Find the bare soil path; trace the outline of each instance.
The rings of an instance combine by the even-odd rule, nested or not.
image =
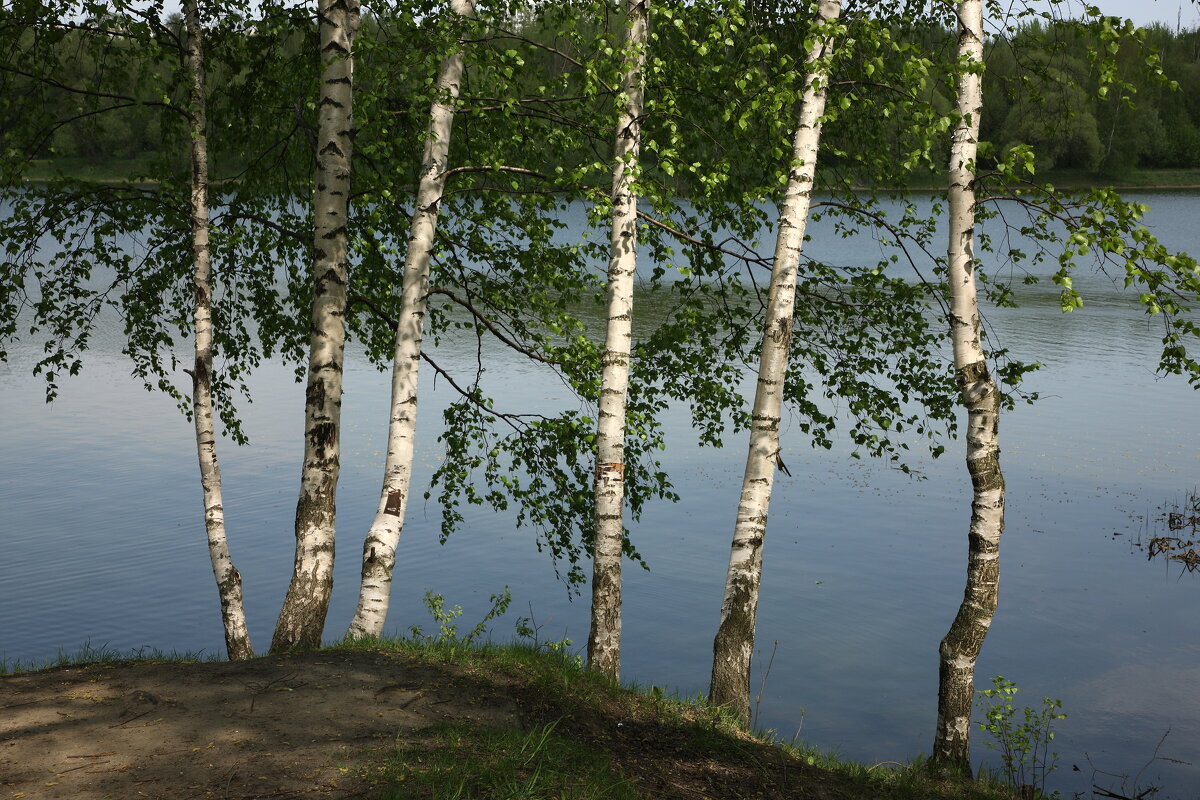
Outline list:
[[[0,678],[0,797],[21,800],[129,800],[145,798],[249,800],[253,798],[296,797],[345,798],[367,796],[369,787],[358,778],[356,766],[377,751],[390,748],[404,733],[448,720],[472,720],[489,726],[517,724],[517,707],[495,683],[484,683],[456,666],[425,663],[400,654],[349,650],[327,650],[233,663],[140,663],[58,668]]]

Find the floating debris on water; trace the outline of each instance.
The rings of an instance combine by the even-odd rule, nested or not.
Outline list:
[[[1155,534],[1144,540],[1141,533],[1131,543],[1131,548],[1145,552],[1149,561],[1159,557],[1179,563],[1189,572],[1200,572],[1200,490],[1194,489],[1185,494],[1183,502],[1176,502],[1165,506],[1162,514],[1154,518]],[[1161,532],[1164,525],[1167,532]]]

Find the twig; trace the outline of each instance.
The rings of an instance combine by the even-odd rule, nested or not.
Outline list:
[[[760,705],[765,690],[765,686],[771,670],[778,645],[778,640],[774,640],[772,652],[765,671],[762,676],[760,683],[760,688],[755,699],[755,711],[753,719],[753,724],[757,727],[759,717]]]
[[[63,775],[70,772],[89,768],[95,766],[109,763],[111,762],[91,762],[79,765],[79,766],[63,770],[55,771],[55,775]]]
[[[436,294],[443,295],[467,310],[498,339],[505,344],[533,360],[548,364],[557,364],[538,353],[521,345],[505,335],[496,325],[481,312],[467,299],[463,298],[446,288],[436,287],[429,290],[430,295]]]
[[[111,729],[118,728],[147,715],[156,710],[157,709],[152,708],[146,711],[145,711],[119,723],[107,726]]]

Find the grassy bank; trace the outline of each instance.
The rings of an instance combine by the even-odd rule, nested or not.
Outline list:
[[[859,764],[795,743],[785,744],[740,730],[726,715],[698,700],[675,699],[657,688],[623,688],[581,667],[579,659],[563,651],[519,645],[468,645],[457,639],[360,640],[306,654],[268,657],[231,664],[193,662],[194,654],[178,656],[142,651],[134,661],[102,648],[88,648],[75,659],[60,657],[46,672],[22,672],[4,681],[42,681],[58,697],[67,678],[87,687],[88,712],[130,700],[129,688],[162,701],[156,709],[201,708],[182,687],[201,692],[210,709],[242,709],[246,717],[217,724],[239,728],[243,743],[230,753],[231,763],[242,764],[255,745],[293,760],[292,772],[298,753],[256,739],[247,726],[257,718],[292,743],[317,735],[303,714],[318,698],[338,711],[325,719],[343,734],[331,738],[328,749],[305,753],[313,771],[330,763],[338,789],[379,800],[406,798],[505,800],[521,798],[610,798],[614,800],[677,800],[763,798],[818,800],[884,798],[1000,800],[1014,796],[1002,787],[984,782],[965,783],[934,778],[920,761]],[[363,705],[351,710],[352,695],[368,700],[366,718],[398,710],[420,717],[367,738],[351,735],[364,716]],[[156,753],[174,730],[195,731],[197,722],[180,717],[173,728],[169,710],[154,712],[165,716],[149,734]],[[280,781],[291,777],[260,760],[252,774]],[[123,688],[105,701],[105,680]],[[205,760],[219,764],[220,751],[206,749]],[[160,788],[167,791],[174,772],[166,769]],[[333,681],[324,670],[348,676]],[[14,700],[16,684],[4,683]],[[66,772],[77,780],[87,773]]]
[[[449,661],[492,682],[522,708],[523,725],[508,729],[482,729],[453,722],[427,729],[419,742],[399,746],[386,760],[362,767],[386,798],[510,798],[561,797],[659,800],[665,798],[954,798],[1008,798],[1014,795],[994,783],[938,780],[920,762],[861,765],[798,743],[781,744],[768,734],[749,734],[701,699],[681,700],[655,687],[621,687],[581,667],[578,658],[519,645],[467,648],[400,641],[351,642],[345,646],[398,651],[435,662]]]

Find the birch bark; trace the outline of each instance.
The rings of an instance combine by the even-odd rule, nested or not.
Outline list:
[[[709,702],[731,709],[747,727],[750,720],[750,673],[768,508],[779,451],[779,426],[792,332],[797,271],[811,199],[829,76],[828,56],[833,47],[832,27],[841,13],[840,0],[820,0],[813,39],[806,60],[806,81],[792,152],[792,165],[780,214],[753,411],[747,460],[732,544],[718,632],[715,638]]]
[[[967,464],[973,487],[967,577],[963,601],[950,628],[940,645],[938,712],[932,760],[936,767],[966,775],[971,774],[969,729],[974,698],[974,667],[998,604],[999,546],[1004,523],[1004,482],[999,463],[998,431],[1000,392],[989,371],[980,338],[980,321],[974,273],[975,168],[982,102],[983,33],[981,0],[964,0],[958,5],[960,74],[957,103],[960,120],[954,131],[949,170],[949,235],[948,256],[951,303],[949,321],[957,383],[967,414]]]
[[[253,658],[253,653],[244,612],[241,577],[230,556],[224,518],[221,475],[216,452],[211,381],[213,357],[212,289],[209,238],[207,123],[207,102],[203,37],[197,0],[185,0],[186,56],[190,78],[189,114],[191,142],[190,214],[194,272],[194,317],[195,353],[193,371],[193,417],[202,488],[205,523],[210,559],[219,594],[228,658],[234,660]]]
[[[588,644],[588,666],[617,681],[620,668],[621,610],[621,560],[623,551],[624,457],[625,424],[630,368],[633,300],[637,241],[637,195],[632,183],[639,167],[649,0],[626,0],[625,68],[622,83],[623,107],[618,116],[614,151],[607,329],[602,361],[602,378],[598,412],[594,490],[595,520],[591,616]]]
[[[391,410],[383,485],[376,514],[364,542],[359,601],[348,631],[348,636],[381,636],[388,611],[396,549],[403,528],[410,489],[418,399],[418,377],[429,284],[429,265],[437,228],[439,205],[443,196],[454,115],[463,71],[463,54],[461,50],[442,60],[436,84],[436,99],[432,102],[419,184],[404,266],[401,308],[397,325],[392,376]],[[451,0],[452,12],[467,18],[474,13],[474,0]]]
[[[305,452],[295,520],[296,549],[293,574],[273,636],[271,652],[320,646],[333,581],[335,502],[340,463],[340,411],[342,390],[347,272],[347,223],[353,131],[352,107],[353,71],[352,47],[360,15],[360,0],[320,0],[318,10],[321,68],[314,201],[315,232],[310,344],[305,414]]]

